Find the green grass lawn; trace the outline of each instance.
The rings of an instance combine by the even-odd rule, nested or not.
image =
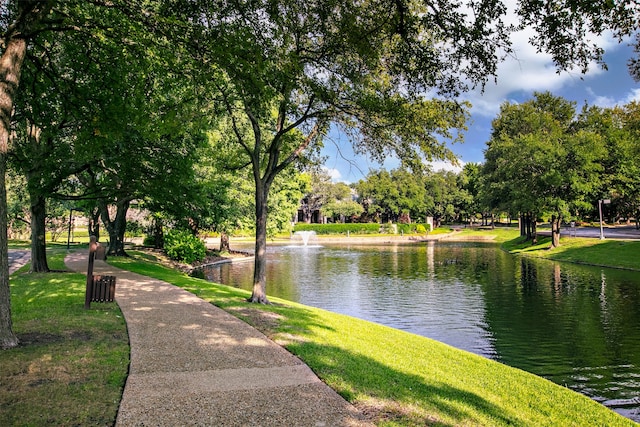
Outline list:
[[[482,237],[491,236],[494,242],[503,242],[511,240],[515,238],[519,235],[519,229],[516,227],[496,227],[492,229],[489,227],[485,227],[479,228],[473,227],[475,228],[464,228],[457,232],[457,235],[468,237],[470,238],[475,237]]]
[[[603,240],[592,238],[561,237],[559,247],[551,249],[551,237],[541,237],[536,245],[532,245],[531,241],[527,241],[520,236],[502,244],[503,249],[515,254],[543,258],[552,260],[607,267],[636,270],[640,270],[640,241],[616,240],[609,239]]]
[[[10,277],[13,329],[21,341],[20,347],[0,352],[0,426],[87,426],[91,425],[106,426],[114,424],[128,368],[129,358],[128,338],[124,320],[117,304],[92,304],[91,310],[84,310],[85,275],[70,273],[29,274],[27,265]],[[49,258],[50,268],[64,270],[64,251],[55,250]]]
[[[265,306],[246,303],[249,292],[192,278],[151,262],[154,256],[137,254],[137,259],[108,258],[111,264],[178,285],[250,323],[303,360],[329,385],[348,400],[371,416],[379,426],[460,425],[504,426],[576,426],[635,425],[631,422],[588,398],[533,375],[448,346],[426,338],[358,319],[273,298],[274,305]]]

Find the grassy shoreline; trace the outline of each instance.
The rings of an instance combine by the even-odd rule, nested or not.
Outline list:
[[[542,237],[537,244],[533,246],[530,241],[526,241],[519,237],[502,244],[503,249],[513,254],[547,259],[557,261],[603,267],[640,271],[640,241],[617,240],[609,239],[603,241],[593,238],[562,237],[559,247],[551,249],[550,237]]]
[[[527,426],[556,425],[634,425],[634,423],[586,397],[533,375],[423,337],[362,320],[274,298],[274,305],[264,306],[246,303],[248,292],[186,276],[156,263],[152,254],[138,254],[136,259],[109,259],[112,265],[173,283],[224,309],[249,323],[302,359],[328,384],[344,397],[366,413],[380,426],[446,425]]]

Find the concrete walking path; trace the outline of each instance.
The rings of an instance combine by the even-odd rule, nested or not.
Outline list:
[[[117,276],[116,300],[124,315],[128,329],[131,352],[130,368],[115,426],[367,426],[355,408],[322,382],[304,363],[249,325],[190,293],[167,283],[110,266],[96,259],[94,273]],[[65,262],[70,269],[86,273],[88,253],[77,252],[67,256]]]
[[[8,251],[9,265],[9,274],[13,274],[17,270],[23,266],[30,261],[30,250],[15,250],[11,249]]]

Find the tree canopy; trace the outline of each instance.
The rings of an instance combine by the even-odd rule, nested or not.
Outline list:
[[[588,0],[568,0],[561,2],[519,1],[513,12],[500,0],[443,1],[436,3],[417,0],[380,1],[308,0],[230,0],[225,2],[178,0],[49,0],[11,1],[0,3],[0,305],[0,345],[7,348],[17,343],[11,332],[6,250],[6,162],[10,149],[10,135],[37,128],[45,149],[61,159],[66,152],[76,167],[112,188],[129,183],[128,195],[116,196],[124,202],[163,184],[161,170],[187,171],[189,165],[170,161],[175,156],[186,160],[204,122],[214,130],[225,129],[225,142],[234,155],[230,168],[248,167],[254,183],[256,254],[253,301],[266,302],[265,258],[268,198],[277,178],[298,161],[317,155],[329,126],[335,126],[350,136],[356,151],[381,159],[392,153],[417,170],[425,159],[456,159],[446,145],[464,126],[469,106],[455,101],[455,96],[495,75],[498,62],[511,52],[509,37],[512,32],[529,26],[537,32],[531,41],[542,52],[550,53],[560,71],[601,61],[603,50],[588,40],[607,31],[622,40],[638,31],[639,12],[637,2],[595,2]],[[135,187],[130,180],[135,171],[130,166],[142,161],[146,179]],[[33,180],[34,194],[53,191],[41,178]],[[47,169],[54,183],[68,171]],[[587,138],[577,134],[575,144],[587,144]],[[114,165],[121,170],[117,177],[110,168]],[[74,125],[60,131],[61,122]],[[289,194],[301,190],[294,184]],[[512,25],[510,12],[518,21]]]

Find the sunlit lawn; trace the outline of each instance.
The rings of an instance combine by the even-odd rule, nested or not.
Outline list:
[[[618,240],[609,239],[601,240],[595,238],[561,237],[559,247],[551,249],[551,239],[547,237],[541,237],[535,245],[521,237],[517,237],[503,244],[503,248],[511,253],[538,257],[553,260],[609,267],[640,270],[640,241]]]

